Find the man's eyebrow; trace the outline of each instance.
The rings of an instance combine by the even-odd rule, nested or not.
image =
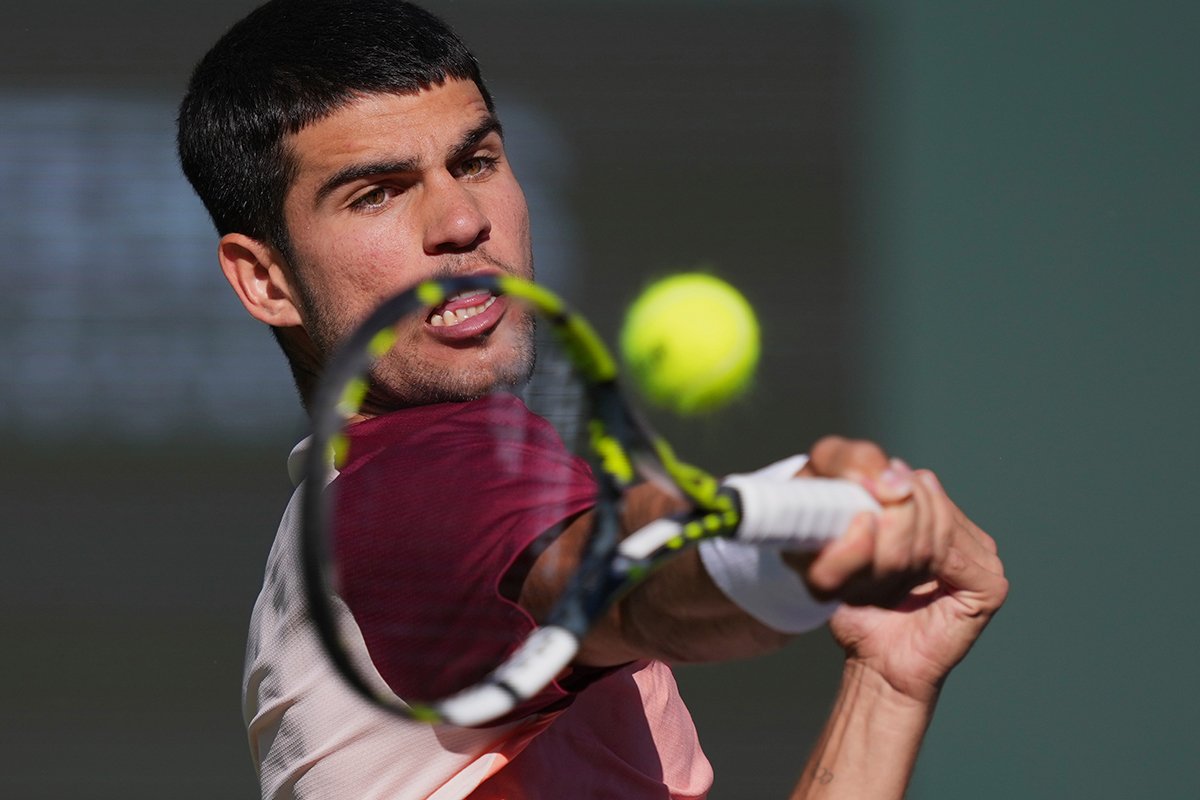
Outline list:
[[[484,139],[493,134],[503,138],[503,131],[499,119],[494,114],[490,114],[484,120],[463,135],[459,142],[451,151],[447,160],[452,163],[467,157],[477,148]]]
[[[323,182],[314,195],[313,205],[317,206],[340,187],[359,180],[377,175],[411,173],[419,170],[419,161],[415,157],[406,159],[374,161],[348,165],[335,173]],[[474,127],[465,133],[450,151],[446,161],[452,163],[467,157],[484,139],[493,134],[503,137],[502,127],[498,118],[494,115],[490,115]]]
[[[358,180],[378,175],[388,174],[407,173],[416,171],[419,163],[415,158],[366,162],[348,165],[337,172],[324,181],[315,193],[313,203],[314,207],[318,206],[331,194],[340,187]]]

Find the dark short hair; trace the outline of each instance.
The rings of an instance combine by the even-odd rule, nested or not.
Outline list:
[[[484,86],[477,61],[454,32],[437,17],[410,3],[393,0],[270,0],[232,27],[196,66],[178,114],[178,146],[183,171],[202,200],[220,234],[238,232],[272,244],[286,254],[290,251],[282,206],[296,167],[285,145],[286,136],[328,116],[363,94],[413,94],[450,79],[471,80],[477,85],[489,110],[494,110],[492,98]]]

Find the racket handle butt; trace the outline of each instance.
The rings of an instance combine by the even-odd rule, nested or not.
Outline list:
[[[563,669],[568,666],[578,651],[579,639],[565,628],[551,625],[537,628],[515,652],[482,683],[464,690],[438,703],[437,711],[442,719],[451,724],[463,727],[469,727],[486,724],[512,711],[519,703],[532,697],[553,681]]]
[[[516,700],[512,694],[497,684],[486,683],[472,687],[443,700],[435,706],[438,718],[449,724],[461,727],[472,727],[486,724],[510,712],[516,705]]]

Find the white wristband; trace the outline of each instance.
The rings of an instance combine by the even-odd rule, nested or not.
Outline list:
[[[759,545],[727,540],[709,540],[701,543],[699,550],[702,562],[715,583],[727,597],[760,622],[780,632],[797,634],[809,631],[825,623],[838,606],[838,602],[821,602],[814,598],[798,574],[784,563],[779,550],[789,544],[816,547],[833,535],[839,535],[857,510],[878,507],[866,492],[859,487],[841,482],[806,482],[801,493],[801,485],[784,486],[807,462],[806,456],[793,456],[747,475],[730,476],[725,482],[739,489],[743,499],[746,533],[763,544]],[[803,502],[793,502],[799,495],[805,496]]]
[[[764,625],[783,633],[799,634],[815,629],[826,622],[838,606],[838,602],[820,602],[813,597],[799,575],[783,563],[780,551],[725,539],[711,539],[700,543],[699,551],[702,562],[714,582],[728,598]]]

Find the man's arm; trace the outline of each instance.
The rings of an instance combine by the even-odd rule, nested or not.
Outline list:
[[[847,662],[835,707],[792,798],[902,797],[944,679],[963,657],[1005,599],[1008,587],[994,541],[974,524],[949,500],[933,473],[911,470],[872,444],[828,438],[817,444],[802,475],[852,478],[864,483],[884,506],[883,513],[858,515],[845,534],[815,555],[792,554],[786,558],[818,597],[844,601],[829,623],[834,636],[846,652]],[[694,550],[679,557],[624,599],[586,639],[580,663],[604,665],[650,657],[671,661],[718,660],[751,656],[777,649],[790,638],[751,618],[721,593]],[[634,525],[673,511],[670,501],[648,489],[630,505]],[[561,548],[554,559],[569,558],[586,534],[586,519],[550,549]],[[554,593],[543,589],[537,603],[549,603]]]
[[[819,558],[798,556],[793,565],[811,586],[828,597],[862,603],[893,604],[917,583],[927,580],[930,558],[935,551],[945,551],[950,528],[930,525],[937,517],[928,492],[913,493],[908,467],[899,471],[875,445],[830,437],[817,444],[802,475],[857,478],[886,506],[883,514],[859,514],[842,537],[824,548]],[[716,661],[757,656],[777,649],[792,638],[757,621],[722,593],[707,572],[694,549],[670,561],[651,578],[624,597],[590,632],[576,661],[591,666],[608,666],[645,658],[676,662]],[[537,560],[522,586],[519,602],[539,619],[549,609],[576,564],[590,529],[590,515],[582,515]],[[623,525],[627,532],[678,509],[675,502],[652,486],[642,485],[629,495]]]
[[[674,663],[727,660],[774,652],[791,638],[758,622],[727,598],[713,582],[694,547],[667,562],[656,574],[620,600],[602,620],[598,620],[582,644],[576,662],[588,666],[609,666],[650,658]],[[566,578],[574,572],[591,527],[590,512],[573,521],[548,549],[540,555],[522,585],[518,602],[536,618],[543,618],[562,589]],[[650,484],[643,484],[628,492],[621,523],[627,533],[682,509],[682,503]]]
[[[933,515],[921,525],[948,533],[931,539],[935,546],[930,555],[929,580],[913,588],[893,606],[843,605],[830,621],[832,634],[848,655],[835,707],[795,789],[793,798],[901,798],[909,781],[921,742],[947,675],[962,659],[1007,597],[1008,585],[994,540],[967,519],[947,497],[933,473],[918,470],[913,476],[913,495],[926,501],[904,508],[902,513],[916,513],[921,507]],[[848,579],[838,565],[822,564],[820,557],[809,565],[808,579],[819,587],[864,585],[864,574]]]
[[[918,702],[899,694],[877,674],[854,662],[847,662],[833,711],[828,719],[791,796],[792,800],[808,800],[818,798],[868,798],[884,800],[903,797],[915,764],[920,745],[934,710],[933,704]]]

